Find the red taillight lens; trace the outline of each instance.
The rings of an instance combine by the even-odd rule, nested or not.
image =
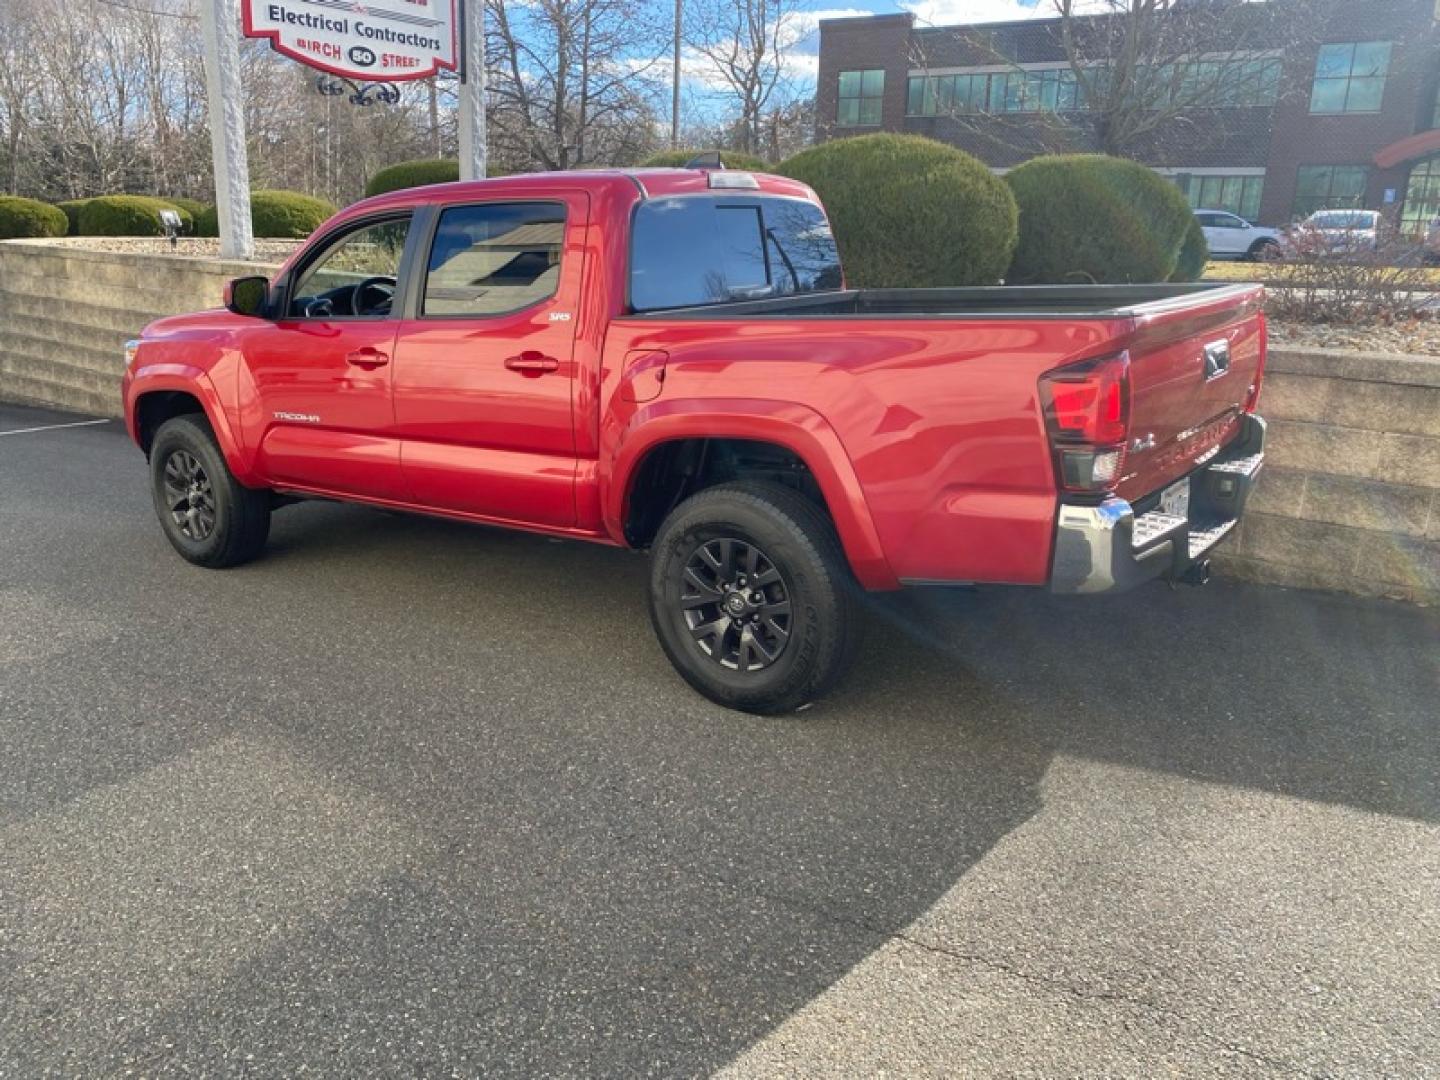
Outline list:
[[[1041,388],[1047,423],[1053,441],[1058,443],[1109,444],[1123,442],[1127,435],[1129,412],[1129,354],[1121,354],[1055,370],[1042,377]]]
[[[1130,383],[1128,354],[1122,353],[1051,371],[1040,378],[1041,398],[1049,435],[1056,452],[1060,482],[1067,490],[1094,491],[1112,487],[1120,477],[1129,425]]]

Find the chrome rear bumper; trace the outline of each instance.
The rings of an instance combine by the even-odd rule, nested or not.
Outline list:
[[[1239,438],[1212,460],[1192,473],[1189,516],[1184,518],[1151,510],[1138,514],[1130,503],[1113,495],[1093,505],[1062,502],[1059,509],[1050,587],[1055,593],[1092,594],[1121,591],[1157,577],[1181,578],[1236,526],[1263,464],[1266,426],[1263,418],[1247,415]]]

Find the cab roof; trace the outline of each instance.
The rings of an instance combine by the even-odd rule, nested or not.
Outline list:
[[[763,194],[797,197],[815,200],[814,193],[805,184],[784,177],[744,170],[716,170],[697,168],[626,168],[541,172],[420,186],[378,195],[355,204],[346,211],[383,209],[392,206],[411,206],[504,194],[523,194],[528,191],[566,187],[592,190],[609,188],[617,194],[634,192],[642,199],[716,191],[723,194],[743,194],[748,190]],[[752,189],[711,187],[711,173],[752,176],[758,186]]]

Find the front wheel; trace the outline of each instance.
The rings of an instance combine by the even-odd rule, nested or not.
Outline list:
[[[257,557],[267,541],[270,521],[270,493],[244,487],[233,477],[203,415],[186,415],[167,420],[157,431],[150,450],[152,492],[155,508],[165,534],[179,554],[192,563],[209,568],[223,568],[238,565]]]
[[[855,586],[831,523],[819,508],[796,492],[777,484],[740,482],[709,488],[682,502],[662,524],[654,546],[650,587],[651,620],[662,647],[682,677],[696,690],[718,704],[752,713],[769,714],[793,711],[823,694],[843,671],[856,643],[859,625]]]

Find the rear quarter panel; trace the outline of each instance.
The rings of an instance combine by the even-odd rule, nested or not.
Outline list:
[[[781,419],[787,402],[813,413],[820,428],[831,433],[842,462],[818,462],[794,447],[820,479],[857,576],[869,588],[893,587],[903,581],[977,581],[1040,584],[1047,580],[1057,499],[1050,454],[1037,399],[1038,376],[1070,358],[1093,355],[1130,326],[1129,321],[1031,317],[1005,320],[809,319],[739,321],[619,319],[610,325],[601,377],[600,474],[616,480],[602,495],[607,527],[613,531],[624,517],[626,472],[637,457],[632,444],[655,441],[645,428],[663,417],[672,432],[755,439],[750,429],[734,431],[738,402],[771,403],[764,410]],[[623,359],[630,350],[661,349],[669,354],[662,394],[641,405],[622,401]],[[831,471],[852,476],[859,505],[837,506],[821,475]],[[884,553],[878,561],[862,548],[867,529]],[[818,437],[810,445],[811,455],[825,452]]]

